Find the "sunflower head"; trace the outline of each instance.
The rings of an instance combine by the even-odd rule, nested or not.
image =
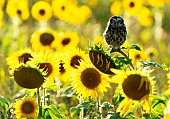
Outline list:
[[[81,96],[86,99],[87,98],[91,97],[96,99],[100,94],[103,95],[103,93],[107,91],[106,87],[110,87],[110,81],[106,74],[104,74],[99,71],[89,62],[80,61],[80,66],[78,66],[78,69],[74,69],[72,74],[71,75],[71,85],[72,85],[75,92],[80,96]]]
[[[23,49],[25,50],[21,50],[16,52],[12,54],[6,58],[6,61],[10,68],[14,67],[14,66],[19,64],[20,63],[24,63],[25,64],[29,61],[30,61],[31,58],[33,58],[32,54],[34,53],[29,49]]]
[[[24,88],[26,88],[31,89],[40,87],[44,82],[45,79],[44,76],[45,75],[38,67],[31,64],[32,65],[28,64],[25,64],[21,63],[21,64],[11,70],[11,73],[14,77],[14,79],[18,85]]]
[[[78,65],[79,67],[80,65],[81,60],[86,61],[88,59],[88,55],[82,50],[78,48],[73,48],[75,49],[70,50],[72,51],[66,52],[66,59],[65,57],[66,65],[65,63],[66,68],[71,69],[69,68],[73,69],[72,68],[76,69]]]
[[[34,50],[40,50],[40,49],[44,51],[45,49],[45,51],[48,50],[52,50],[57,47],[57,41],[59,38],[58,33],[50,29],[45,29],[47,30],[40,31],[36,31],[32,34],[31,39],[31,43],[33,51]]]
[[[52,16],[52,9],[50,3],[49,3],[45,1],[39,1],[35,3],[32,7],[32,8],[31,12],[34,19],[39,20],[47,20],[51,18]]]
[[[60,38],[57,43],[57,47],[56,47],[58,51],[62,51],[60,52],[64,51],[68,51],[74,48],[76,48],[80,40],[78,34],[75,32],[64,32],[60,37]]]
[[[118,69],[118,66],[116,65],[114,61],[109,54],[105,52],[103,48],[102,49],[101,45],[96,45],[92,47],[91,48],[89,52],[89,57],[94,66],[99,70],[104,73],[109,74],[115,74],[109,70],[111,69],[109,68],[113,68]]]
[[[150,97],[155,93],[155,89],[154,84],[153,77],[150,77],[149,74],[152,71],[119,71],[115,69],[114,70],[110,69],[116,74],[113,77],[114,82],[118,83],[119,85],[119,87],[118,88],[122,91],[118,91],[122,93],[125,98],[121,102],[118,107],[117,110],[117,112],[120,112],[120,115],[125,115],[126,113],[132,105],[132,104],[139,103],[142,105],[144,111],[145,109],[146,113],[149,113],[150,111]]]
[[[17,102],[13,104],[14,109],[15,107],[14,114],[15,114],[17,118],[32,118],[37,116],[38,109],[37,111],[38,105],[35,99],[30,97],[24,97],[23,99],[15,101]]]

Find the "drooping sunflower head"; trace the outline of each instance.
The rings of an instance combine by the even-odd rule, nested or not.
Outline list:
[[[98,70],[89,62],[80,61],[80,66],[78,66],[78,69],[74,69],[71,75],[71,86],[72,86],[74,91],[80,96],[81,96],[86,99],[90,97],[96,99],[99,95],[103,95],[107,90],[107,87],[110,87],[110,80],[107,75],[102,73]]]
[[[33,58],[32,54],[34,53],[29,49],[23,49],[25,50],[21,50],[16,52],[12,54],[6,58],[6,61],[9,66],[9,68],[11,68],[19,64],[19,63],[23,63],[26,64],[28,60],[29,62],[31,57],[32,58]]]
[[[45,1],[36,1],[38,2],[34,3],[34,5],[33,5],[31,10],[32,16],[34,19],[39,20],[47,20],[51,18],[52,16],[52,9],[50,3],[49,3]]]
[[[78,48],[76,48],[72,49],[72,50],[67,52],[66,55],[66,60],[65,58],[66,63],[65,67],[66,65],[66,68],[70,69],[75,68],[76,70],[77,66],[81,66],[80,65],[81,60],[85,61],[88,60],[88,55],[82,50]]]
[[[37,114],[38,110],[38,105],[35,99],[30,97],[24,97],[23,99],[15,101],[17,102],[13,104],[14,109],[15,107],[14,114],[15,114],[17,118],[34,118],[36,117],[38,113]]]
[[[109,54],[106,52],[104,50],[101,46],[103,45],[100,44],[98,45],[96,45],[92,46],[89,52],[89,56],[90,60],[97,69],[104,73],[109,74],[114,74],[114,73],[110,71],[110,67],[111,68],[119,69],[119,67],[114,61],[111,57],[110,54]]]
[[[51,85],[54,83],[54,79],[59,76],[59,70],[58,66],[59,64],[59,60],[57,54],[49,51],[40,51],[42,52],[37,52],[33,54],[33,57],[35,57],[31,59],[31,63],[35,64],[39,69],[43,70],[43,71],[45,74],[46,81],[45,82],[43,85],[43,86],[48,87],[48,85],[52,84]]]
[[[129,12],[129,15],[133,16],[138,14],[138,12],[139,12],[141,7],[142,7],[143,2],[142,1],[128,0],[123,0],[123,5],[124,9],[128,14]]]
[[[51,50],[57,47],[57,40],[59,40],[59,38],[58,33],[52,30],[47,29],[47,30],[40,31],[36,31],[32,34],[31,39],[31,43],[33,51],[34,50],[41,50],[39,49],[44,50]]]
[[[113,77],[114,82],[118,83],[124,97],[125,97],[123,101],[122,101],[117,109],[117,112],[120,112],[120,115],[124,115],[130,107],[132,104],[136,103],[136,102],[141,104],[143,108],[144,111],[146,111],[146,113],[149,113],[150,109],[150,98],[155,92],[155,88],[154,84],[153,77],[150,77],[149,74],[152,71],[143,71],[143,72],[139,70],[140,71],[120,71],[113,69],[115,70],[111,70],[116,74]]]
[[[21,0],[23,1],[17,0],[8,0],[6,10],[7,14],[11,17],[18,17],[24,20],[27,20],[28,19],[30,14],[29,11],[28,4],[28,0]]]
[[[21,63],[16,67],[11,69],[10,72],[13,76],[16,83],[20,86],[24,88],[26,88],[31,89],[40,87],[44,82],[45,80],[44,75],[45,77],[45,73],[43,73],[43,71],[39,69],[36,65],[31,64],[31,62],[30,62],[26,64],[22,63]]]
[[[58,47],[57,45],[57,51],[68,51],[74,48],[76,48],[80,40],[78,34],[75,32],[65,32],[59,37],[61,38],[57,41],[58,45],[57,43]]]

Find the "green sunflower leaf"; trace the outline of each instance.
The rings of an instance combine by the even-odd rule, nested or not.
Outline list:
[[[148,62],[140,61],[143,65],[145,67],[150,66],[162,68],[163,70],[168,71],[168,67],[164,64],[159,64],[155,62]]]
[[[103,109],[108,110],[113,108],[115,106],[112,105],[108,102],[103,102],[103,104],[101,105]]]
[[[70,109],[70,113],[72,118],[76,118],[76,115],[77,117],[80,112],[82,110],[76,107],[71,107]]]
[[[132,44],[129,49],[135,49],[139,51],[141,51],[140,45],[139,47],[137,44]]]

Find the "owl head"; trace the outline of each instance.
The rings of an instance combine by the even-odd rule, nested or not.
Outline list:
[[[109,20],[108,25],[109,27],[109,25],[114,28],[118,28],[124,26],[125,25],[124,22],[123,18],[119,16],[112,16]]]

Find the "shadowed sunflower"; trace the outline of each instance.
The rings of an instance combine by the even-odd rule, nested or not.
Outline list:
[[[64,32],[66,33],[62,34],[62,36],[60,36],[59,40],[57,42],[57,51],[68,51],[74,48],[76,48],[80,40],[78,34],[75,32]]]
[[[33,33],[31,37],[31,41],[32,49],[35,50],[40,50],[40,49],[44,51],[45,49],[45,51],[47,50],[51,50],[57,47],[57,40],[59,40],[59,38],[58,33],[52,30],[45,30],[41,31],[37,31]]]
[[[37,66],[32,64],[33,63],[28,62],[30,63],[25,64],[21,63],[16,67],[10,70],[10,72],[13,76],[16,83],[20,86],[24,88],[32,89],[34,88],[38,88],[44,83],[45,79],[44,77],[46,74],[41,71],[43,70],[40,70]]]
[[[42,51],[38,53],[34,53],[33,56],[34,58],[31,59],[31,63],[35,64],[35,66],[36,64],[38,68],[44,70],[42,71],[46,74],[45,76],[46,80],[44,84],[43,83],[43,87],[48,87],[54,84],[54,80],[57,76],[58,77],[59,74],[58,67],[59,60],[56,54],[52,52],[48,51],[42,52]]]
[[[52,16],[52,10],[51,6],[48,2],[44,1],[38,1],[32,6],[31,13],[33,18],[37,20],[47,20],[51,18]]]
[[[19,0],[8,0],[7,4],[6,9],[7,14],[11,17],[18,17],[24,20],[27,20],[28,19],[30,14],[29,11],[28,4],[28,0],[21,0],[23,1]]]
[[[129,12],[129,15],[133,16],[137,15],[141,8],[143,3],[142,1],[130,0],[123,0],[123,5],[124,9],[128,14]]]
[[[9,66],[9,68],[11,68],[19,64],[20,63],[27,63],[25,62],[30,61],[30,58],[33,58],[32,54],[34,53],[29,49],[23,49],[25,50],[21,50],[16,52],[12,54],[6,58],[6,61]]]
[[[74,91],[80,96],[81,96],[86,99],[90,97],[94,98],[95,99],[100,95],[104,96],[104,92],[108,91],[107,90],[107,87],[110,87],[110,78],[108,78],[108,75],[104,74],[99,71],[89,62],[80,61],[80,66],[78,66],[78,69],[74,69],[71,75],[71,86],[72,86]]]
[[[16,103],[13,104],[13,106],[15,109],[13,113],[15,114],[17,118],[34,118],[36,117],[38,113],[37,114],[38,110],[38,105],[36,101],[36,99],[29,97],[25,97],[21,100],[17,100]]]
[[[155,82],[153,81],[153,77],[150,77],[149,74],[151,71],[131,71],[120,71],[115,69],[111,69],[116,75],[112,77],[112,78],[114,82],[119,84],[118,91],[125,97],[120,103],[117,109],[116,110],[118,113],[119,111],[121,116],[125,116],[127,113],[129,109],[133,104],[140,103],[143,108],[143,112],[144,111],[149,114],[151,106],[150,102],[150,98],[155,92],[155,85],[154,87]]]
[[[65,67],[69,69],[71,68],[72,70],[72,68],[77,69],[77,66],[81,66],[80,65],[81,60],[86,61],[88,60],[88,55],[82,50],[78,48],[75,48],[70,51],[66,53],[66,57],[65,61],[66,59],[66,63]]]

